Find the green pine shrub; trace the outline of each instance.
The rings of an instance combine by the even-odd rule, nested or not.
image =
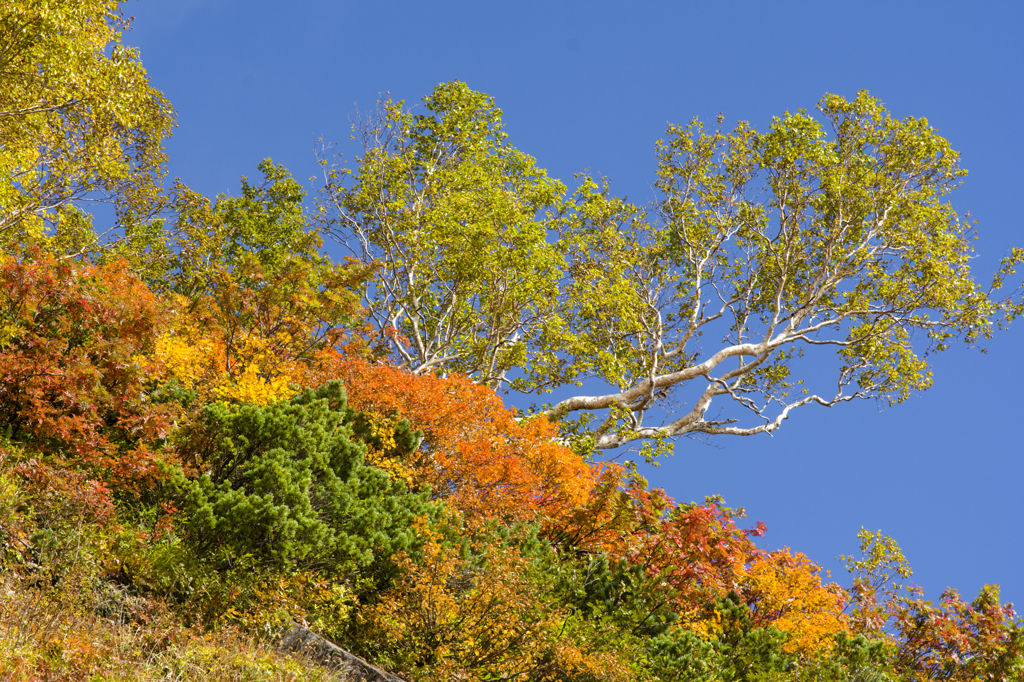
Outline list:
[[[364,463],[366,421],[346,404],[346,396],[340,382],[332,381],[320,388],[265,407],[220,403],[205,407],[203,422],[183,446],[183,456],[199,464],[203,472],[196,478],[187,478],[180,469],[172,475],[174,501],[183,513],[177,529],[198,554],[250,561],[265,568],[296,569],[325,567],[354,569],[365,567],[396,552],[413,550],[418,539],[411,525],[419,517],[435,518],[439,508],[428,500],[429,491],[410,492],[404,482],[390,478],[387,473]],[[416,449],[420,436],[402,422],[395,433],[395,448]]]

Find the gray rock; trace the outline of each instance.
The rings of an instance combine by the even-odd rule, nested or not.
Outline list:
[[[291,629],[285,632],[280,641],[280,647],[285,650],[303,654],[327,668],[344,671],[348,679],[360,682],[406,682],[400,678],[385,671],[346,651],[301,625],[294,625]]]

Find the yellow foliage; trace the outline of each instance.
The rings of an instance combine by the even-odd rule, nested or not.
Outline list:
[[[416,473],[412,467],[392,456],[397,446],[394,436],[398,421],[397,417],[388,417],[372,411],[362,413],[369,420],[370,436],[380,443],[368,446],[365,458],[366,462],[389,473],[392,478],[404,481],[410,488],[415,486]]]
[[[549,598],[549,592],[536,577],[536,566],[516,548],[488,545],[477,548],[480,553],[467,559],[457,547],[440,543],[440,536],[421,522],[418,529],[425,541],[422,558],[416,562],[408,556],[399,557],[400,576],[377,603],[360,611],[356,629],[371,647],[381,648],[376,657],[389,667],[421,680],[486,679],[571,679],[618,680],[629,679],[629,670],[617,649],[598,647],[591,632],[577,632],[584,625]]]
[[[203,383],[216,365],[217,349],[213,339],[201,337],[188,337],[166,334],[156,339],[156,356],[164,365],[168,373],[175,378],[185,387],[191,389]]]
[[[0,326],[0,350],[6,348],[22,331],[21,326],[9,323],[2,323]]]
[[[263,375],[260,366],[254,363],[247,366],[244,372],[233,378],[226,373],[222,376],[222,380],[214,391],[215,396],[222,399],[233,400],[264,406],[285,398],[293,393],[288,376],[284,375],[273,377],[267,377]]]
[[[789,637],[784,647],[789,652],[808,655],[831,648],[833,643],[832,635],[848,629],[843,611],[847,593],[835,583],[822,585],[821,568],[801,553],[791,554],[789,549],[785,548],[754,561],[741,578],[744,591],[753,598],[755,621],[762,625],[770,624],[788,633]]]
[[[292,381],[303,373],[299,364],[279,357],[275,350],[292,339],[287,333],[280,333],[271,338],[262,338],[253,333],[228,344],[222,329],[201,328],[194,320],[181,316],[176,318],[177,326],[161,335],[156,341],[156,357],[164,366],[170,378],[174,378],[188,389],[196,390],[202,402],[211,399],[233,400],[263,406],[287,397],[293,393]],[[185,302],[178,297],[176,303],[183,307]]]

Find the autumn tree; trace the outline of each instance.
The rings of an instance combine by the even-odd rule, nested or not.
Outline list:
[[[174,377],[189,389],[195,388],[207,399],[235,399],[262,405],[290,396],[295,386],[318,386],[317,380],[306,381],[305,372],[323,350],[342,347],[359,323],[358,288],[367,270],[351,262],[335,263],[321,252],[322,237],[307,220],[303,210],[304,190],[284,168],[265,158],[257,167],[262,177],[256,182],[242,176],[240,196],[221,195],[212,200],[177,182],[170,206],[173,215],[142,233],[133,233],[101,253],[101,260],[122,259],[128,261],[153,290],[164,295],[177,312],[158,342],[158,354]]]
[[[658,143],[658,202],[644,215],[613,200],[591,182],[576,195],[582,215],[570,226],[570,270],[587,289],[623,291],[621,296],[581,298],[567,312],[596,373],[620,390],[601,396],[566,398],[548,410],[554,417],[605,409],[607,417],[590,433],[596,447],[615,447],[638,438],[692,434],[752,434],[775,431],[794,409],[810,404],[831,405],[872,396],[894,403],[931,384],[927,353],[946,348],[956,338],[972,343],[986,337],[1001,306],[976,284],[969,273],[971,225],[959,217],[945,198],[963,176],[955,150],[922,119],[892,117],[877,100],[862,92],[852,102],[829,94],[817,107],[825,123],[802,111],[776,118],[764,134],[741,122],[733,132],[705,132],[700,122],[669,128],[667,139]],[[797,357],[816,347],[835,349],[838,363],[834,392],[814,394],[793,371]],[[690,408],[657,426],[644,426],[643,417],[653,405],[672,398],[687,397]],[[711,335],[724,341],[708,348],[701,339]],[[711,405],[720,398],[731,402],[730,409]]]
[[[757,557],[745,570],[740,580],[746,603],[752,606],[754,622],[763,626],[770,625],[787,633],[788,637],[783,649],[811,657],[816,653],[830,650],[834,644],[833,636],[848,629],[843,613],[847,599],[847,593],[836,583],[822,585],[821,569],[801,553],[791,553],[788,548]]]
[[[399,560],[401,571],[393,587],[357,615],[349,636],[356,649],[413,679],[430,680],[466,679],[631,680],[633,676],[628,653],[636,651],[635,640],[604,619],[580,619],[559,592],[557,558],[540,544],[530,548],[528,538],[514,531],[501,537],[476,534],[462,547],[444,541],[440,535],[420,527],[425,540],[422,561]]]
[[[164,173],[165,154],[161,144],[174,126],[173,112],[167,100],[151,86],[136,50],[121,44],[121,32],[129,26],[117,0],[76,0],[56,3],[39,0],[11,0],[0,9],[0,239],[5,243],[53,238],[53,247],[75,253],[92,248],[98,242],[85,207],[96,200],[113,202],[119,227],[137,227],[162,205],[160,179]]]
[[[827,94],[813,115],[802,110],[776,118],[764,133],[743,122],[732,131],[706,130],[700,122],[670,127],[657,149],[656,201],[646,208],[613,196],[607,183],[586,176],[570,199],[505,138],[494,101],[458,83],[446,83],[425,99],[426,114],[413,116],[389,100],[363,129],[364,151],[352,172],[328,168],[322,197],[328,228],[360,258],[381,264],[366,297],[372,321],[390,357],[416,373],[432,368],[464,372],[485,383],[536,394],[598,378],[610,391],[566,397],[540,409],[586,447],[617,448],[639,439],[662,439],[688,435],[750,435],[775,431],[794,410],[812,404],[831,406],[864,397],[897,403],[931,384],[928,356],[959,339],[971,344],[987,339],[996,321],[1017,310],[1013,301],[994,295],[1021,255],[1014,251],[987,292],[968,270],[974,229],[947,201],[965,174],[955,149],[922,118],[897,118],[864,91],[851,100]],[[835,375],[827,392],[797,370],[802,353],[835,352]]]
[[[911,678],[954,680],[1004,680],[1019,679],[1024,673],[1024,619],[1018,617],[1011,604],[1001,604],[998,586],[987,585],[972,602],[965,601],[956,590],[946,589],[937,605],[918,600],[900,608],[896,615],[896,630],[899,644],[896,668]]]
[[[660,489],[651,490],[644,479],[628,473],[621,465],[604,466],[585,504],[567,511],[549,527],[547,535],[562,551],[572,554],[601,554],[637,567],[668,589],[663,599],[681,619],[698,629],[706,606],[734,591],[739,591],[748,565],[762,558],[765,553],[756,547],[752,539],[764,535],[765,527],[760,521],[750,528],[741,528],[738,522],[745,516],[745,510],[728,508],[720,496],[710,496],[702,503],[677,504]]]
[[[424,99],[426,114],[414,115],[404,111],[404,103],[387,100],[379,104],[376,117],[363,120],[357,130],[365,148],[354,171],[336,164],[327,152],[320,157],[325,176],[321,206],[325,229],[341,241],[357,259],[380,266],[365,295],[364,306],[376,332],[379,346],[399,365],[417,374],[433,368],[462,372],[496,388],[504,382],[510,370],[525,365],[530,338],[552,318],[563,260],[548,239],[565,187],[536,166],[535,160],[509,144],[494,99],[458,83],[445,83]]]
[[[158,395],[162,366],[151,357],[163,313],[155,296],[121,262],[97,268],[56,260],[52,255],[37,253],[35,259],[7,257],[0,262],[0,425],[7,438],[24,444],[41,458],[23,471],[33,475],[44,488],[58,483],[46,473],[56,467],[75,480],[71,488],[87,488],[102,483],[136,491],[157,479],[162,444],[171,428],[178,406]]]
[[[912,571],[897,542],[879,532],[872,532],[862,529],[860,533],[860,556],[842,557],[855,579],[849,592],[851,599],[851,624],[854,631],[873,639],[887,643],[894,649],[893,662],[895,669],[911,680],[1015,680],[1024,670],[1024,621],[1017,614],[1012,605],[1000,603],[998,586],[985,586],[973,601],[967,602],[954,589],[946,589],[937,605],[924,599],[922,590],[909,582]]]
[[[423,435],[422,447],[399,458],[371,446],[368,460],[417,486],[430,486],[433,495],[460,512],[470,526],[491,519],[509,522],[555,518],[586,503],[597,478],[596,471],[571,449],[556,442],[557,427],[545,418],[522,419],[519,411],[505,406],[496,392],[459,375],[441,377],[429,372],[417,375],[402,368],[351,355],[327,353],[310,370],[310,376],[340,379],[346,385],[352,406],[366,414],[372,423],[386,432],[397,420],[406,420]]]
[[[350,290],[359,279],[358,268],[333,263],[320,253],[321,237],[307,225],[302,206],[304,192],[285,170],[266,159],[260,166],[262,180],[251,184],[243,177],[241,196],[207,199],[178,181],[169,197],[161,187],[165,158],[162,144],[174,125],[173,110],[161,94],[151,87],[136,51],[121,44],[121,33],[130,26],[117,0],[78,0],[56,4],[27,0],[5,4],[0,17],[0,239],[6,244],[32,243],[82,262],[104,264],[122,261],[157,295],[177,294],[183,310],[164,331],[159,354],[182,384],[205,384],[211,395],[268,402],[289,395],[305,360],[324,345],[333,345],[351,321],[356,299]],[[117,216],[113,224],[95,228],[86,207],[102,201],[112,202]],[[202,338],[194,331],[209,327],[219,330]]]

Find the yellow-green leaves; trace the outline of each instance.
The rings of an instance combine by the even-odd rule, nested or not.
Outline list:
[[[136,51],[121,44],[121,32],[127,25],[116,0],[8,0],[0,11],[0,241],[39,242],[56,231],[55,248],[80,247],[96,242],[78,229],[81,219],[80,201],[84,198],[112,200],[122,226],[142,221],[158,205],[165,158],[162,142],[174,125],[173,111],[162,95],[150,86]]]
[[[816,116],[801,110],[776,118],[764,133],[742,122],[731,132],[706,130],[699,121],[671,128],[658,144],[657,200],[648,212],[628,206],[585,180],[563,234],[572,279],[563,287],[560,311],[568,325],[560,361],[574,381],[588,375],[602,378],[613,390],[605,395],[567,398],[548,410],[552,417],[599,409],[608,413],[592,433],[597,447],[616,447],[635,439],[702,433],[747,435],[776,430],[795,408],[812,403],[830,405],[865,396],[898,402],[932,383],[926,353],[944,349],[953,338],[973,342],[988,336],[996,312],[1013,317],[1013,303],[996,303],[977,287],[968,269],[972,231],[945,199],[964,175],[956,151],[921,118],[893,118],[878,100],[863,92],[851,101],[830,94],[821,100]],[[838,379],[825,395],[814,394],[796,371],[794,361],[807,349],[838,352]],[[643,417],[653,408],[676,401],[684,407],[657,426],[645,426]],[[1012,272],[1016,256],[1004,263],[1003,274]]]
[[[1021,304],[993,301],[974,281],[969,270],[971,229],[946,200],[964,175],[956,151],[921,118],[896,118],[864,91],[851,100],[828,94],[813,114],[802,110],[775,118],[765,132],[742,122],[731,131],[706,129],[699,121],[672,127],[657,145],[656,201],[646,208],[613,196],[608,184],[585,176],[570,200],[563,200],[563,188],[507,142],[494,101],[460,83],[446,83],[425,99],[426,114],[414,116],[389,99],[361,129],[365,150],[353,172],[325,165],[322,211],[327,226],[363,261],[379,268],[364,300],[384,352],[415,372],[438,368],[468,373],[480,381],[533,393],[597,379],[607,387],[605,395],[571,396],[544,410],[549,417],[565,420],[574,438],[601,448],[695,433],[748,435],[774,431],[798,407],[872,397],[898,403],[932,383],[927,353],[944,349],[954,338],[972,342],[988,337],[994,317],[1013,318]],[[831,354],[836,377],[813,383],[798,370],[804,351]],[[1006,261],[996,284],[1017,265],[1017,254]]]
[[[500,383],[510,368],[524,364],[534,339],[551,320],[561,274],[561,258],[548,239],[550,215],[560,204],[564,187],[536,166],[534,160],[508,144],[501,125],[501,113],[491,98],[458,82],[440,84],[424,101],[427,114],[406,114],[402,102],[385,101],[379,105],[377,119],[366,121],[360,130],[365,150],[354,173],[329,166],[329,159],[322,159],[326,181],[321,200],[327,227],[363,261],[380,265],[364,303],[383,347],[403,366],[418,372],[442,366],[464,372],[493,385]]]

